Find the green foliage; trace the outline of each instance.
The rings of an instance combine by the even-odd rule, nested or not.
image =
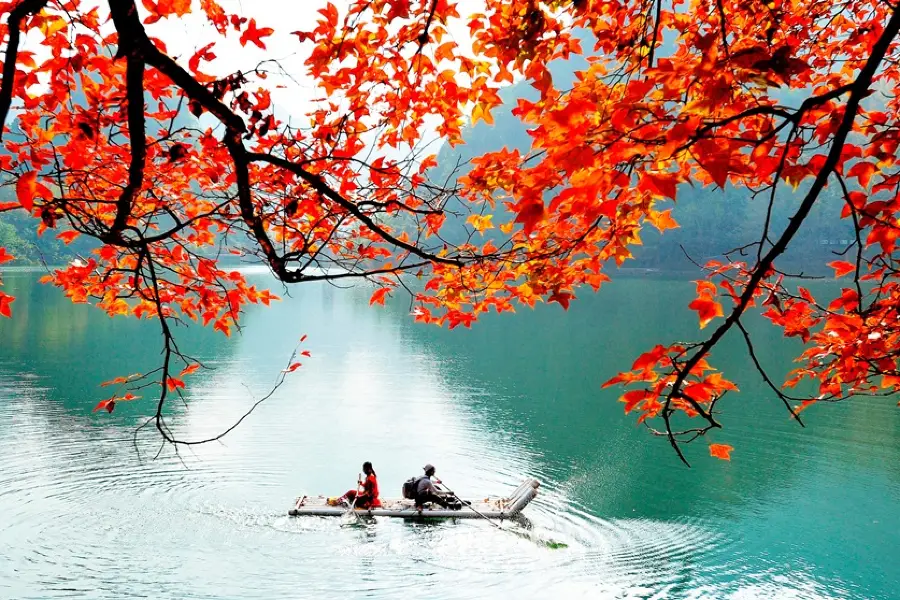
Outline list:
[[[6,248],[7,252],[15,257],[14,265],[33,265],[46,264],[52,266],[66,264],[78,256],[84,256],[90,253],[90,250],[98,246],[98,242],[92,238],[81,236],[68,245],[55,237],[56,231],[48,230],[41,236],[37,235],[34,219],[19,211],[0,215],[0,247]]]

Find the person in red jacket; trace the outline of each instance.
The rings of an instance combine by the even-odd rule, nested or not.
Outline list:
[[[340,499],[352,504],[354,500],[356,500],[355,506],[359,508],[372,508],[381,506],[377,477],[371,462],[367,461],[363,465],[363,471],[366,477],[364,481],[359,481],[357,489],[350,490]],[[359,486],[363,486],[363,491],[359,492]]]

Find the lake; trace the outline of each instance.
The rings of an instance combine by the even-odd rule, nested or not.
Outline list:
[[[134,439],[135,428],[154,410],[153,393],[110,414],[90,412],[106,391],[100,382],[157,365],[161,347],[154,323],[109,317],[92,307],[71,305],[56,289],[35,283],[40,273],[7,270],[3,290],[16,296],[13,320],[0,319],[0,598],[86,598],[391,598],[422,594],[453,598],[900,598],[900,410],[893,399],[869,399],[808,409],[801,429],[763,386],[737,338],[727,338],[712,358],[742,389],[721,402],[723,429],[685,448],[693,468],[683,466],[664,439],[651,436],[616,400],[621,391],[599,386],[657,342],[699,338],[695,314],[686,308],[695,288],[689,281],[644,277],[618,278],[596,296],[584,290],[566,313],[557,304],[484,319],[472,329],[443,330],[413,323],[408,301],[397,297],[384,308],[369,308],[370,288],[339,289],[323,283],[295,287],[270,309],[248,309],[242,333],[229,339],[198,327],[176,330],[183,347],[212,367],[188,378],[186,402],[170,401],[169,421],[179,438],[196,439],[224,430],[268,390],[303,334],[312,357],[239,427],[221,442],[172,452],[148,429]],[[541,480],[540,495],[524,512],[528,522],[507,524],[502,532],[477,519],[420,524],[382,518],[363,526],[343,527],[338,519],[287,517],[286,512],[301,493],[339,495],[352,486],[364,460],[373,461],[384,496],[399,496],[401,483],[434,462],[440,478],[464,497],[508,493],[526,476]],[[800,346],[756,318],[750,324],[761,359],[780,379]],[[710,458],[708,441],[734,445],[731,463]]]

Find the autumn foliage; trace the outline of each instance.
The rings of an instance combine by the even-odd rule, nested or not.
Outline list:
[[[0,116],[6,123],[0,164],[4,185],[14,188],[17,201],[0,204],[0,211],[25,211],[44,235],[94,237],[102,247],[45,278],[77,303],[92,299],[106,312],[158,320],[165,340],[156,426],[170,437],[160,415],[167,393],[178,393],[193,362],[179,353],[169,324],[197,320],[229,335],[247,303],[268,304],[275,297],[221,264],[218,249],[258,259],[285,283],[362,277],[378,285],[370,303],[381,304],[393,293],[411,293],[417,321],[468,327],[481,315],[549,301],[568,307],[579,287],[601,288],[610,269],[625,263],[647,225],[662,231],[677,227],[670,208],[688,186],[738,186],[770,207],[784,186],[797,190],[796,212],[783,230],[765,223],[757,240],[722,261],[708,264],[690,306],[707,338],[654,347],[607,383],[625,385],[624,406],[675,446],[718,427],[715,404],[736,386],[710,363],[710,352],[729,330],[739,330],[761,375],[795,418],[811,403],[897,391],[900,289],[897,282],[898,190],[900,11],[883,0],[820,1],[484,0],[470,16],[451,0],[385,0],[321,3],[317,22],[287,25],[321,96],[303,119],[287,121],[273,106],[272,64],[244,65],[217,62],[217,48],[229,43],[263,50],[281,23],[263,23],[245,2],[246,15],[229,14],[214,0],[117,0],[99,4],[72,0],[0,1],[0,40],[4,46]],[[830,266],[846,285],[835,298],[815,298],[807,289],[792,287],[777,263],[826,187],[838,189],[858,236]],[[491,120],[501,87],[523,77],[540,93],[536,101],[519,100],[514,113],[528,125],[533,145],[527,154],[507,149],[476,157],[457,180],[431,180],[436,139],[458,145],[466,123]],[[752,307],[807,346],[787,383],[772,382],[759,363],[741,318]],[[193,54],[172,56],[165,25],[190,17],[196,29]],[[588,64],[566,88],[553,80],[548,64],[576,54],[588,54]],[[464,222],[471,234],[464,240],[447,239],[448,222]],[[803,378],[818,382],[813,397],[789,395]],[[0,315],[10,317],[12,298],[0,292]],[[731,447],[713,443],[710,454],[728,460]],[[199,119],[188,126],[178,120],[186,110]],[[97,406],[112,412],[116,397]]]

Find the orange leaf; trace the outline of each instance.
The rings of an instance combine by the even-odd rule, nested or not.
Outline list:
[[[226,319],[217,319],[214,323],[214,330],[221,332],[228,337],[230,337],[230,327]]]
[[[619,205],[618,201],[614,200],[608,200],[601,203],[598,209],[599,214],[607,217],[611,220],[615,219],[618,209]]]
[[[191,374],[197,371],[200,367],[200,363],[194,363],[187,366],[181,371],[180,376],[183,376]]]
[[[733,447],[729,445],[719,444],[710,444],[709,449],[711,456],[724,460],[730,461],[730,454],[733,449]]]
[[[261,41],[261,38],[270,36],[274,33],[274,29],[270,28],[265,28],[257,29],[255,19],[251,18],[246,29],[240,37],[240,42],[243,47],[249,41],[253,43],[260,48],[265,50],[266,48],[265,44]]]
[[[6,249],[2,247],[0,247],[0,264],[14,260],[14,256],[7,254]]]
[[[33,203],[36,192],[36,182],[37,172],[30,171],[19,178],[16,184],[16,195],[18,200],[22,207],[31,212],[33,208]]]
[[[370,299],[369,304],[372,305],[376,303],[383,306],[385,303],[385,297],[390,293],[390,288],[380,288],[374,292]]]
[[[453,60],[454,56],[454,50],[458,47],[455,41],[448,41],[437,47],[434,52],[434,56],[437,61],[448,60]]]
[[[112,380],[106,381],[100,384],[100,387],[106,387],[111,385],[115,385],[127,383],[129,379],[125,377],[117,377]]]
[[[707,157],[700,163],[702,167],[709,175],[715,184],[720,188],[724,189],[730,172],[728,160],[717,156]]]
[[[172,377],[168,377],[166,381],[169,391],[175,391],[179,388],[185,388],[185,384],[182,380]]]
[[[189,68],[191,72],[195,74],[199,72],[199,64],[201,60],[210,61],[215,59],[216,55],[209,51],[216,43],[212,42],[203,47],[194,54],[189,61]]]
[[[636,359],[632,366],[632,370],[647,370],[656,365],[659,361],[666,353],[666,348],[661,344],[655,346],[653,349],[643,354]]]
[[[570,301],[574,298],[574,295],[568,292],[559,292],[557,291],[550,295],[547,302],[557,302],[566,310],[568,309]]]
[[[672,209],[668,209],[660,212],[652,211],[648,214],[648,219],[661,233],[668,229],[673,229],[679,227],[678,223],[671,216]]]
[[[847,174],[847,178],[855,177],[857,178],[861,187],[868,188],[870,180],[873,175],[877,170],[876,165],[869,162],[862,162],[862,161],[854,164],[849,170]]]
[[[387,14],[387,19],[391,20],[395,18],[409,18],[410,14],[410,0],[389,0],[388,3],[390,7]]]
[[[619,400],[625,404],[625,412],[626,414],[630,412],[643,400],[649,396],[649,392],[645,390],[633,390],[625,393]]]
[[[803,400],[800,405],[794,407],[794,413],[798,414],[803,411],[817,402],[814,398],[809,400]]]
[[[442,212],[438,213],[430,213],[426,215],[425,219],[427,226],[426,232],[426,237],[432,234],[438,233],[446,219],[446,215]]]
[[[110,398],[99,402],[94,408],[92,412],[96,412],[102,409],[106,409],[108,413],[112,413],[115,407],[115,398]]]
[[[895,226],[889,225],[883,225],[879,224],[874,226],[867,237],[866,246],[872,245],[877,242],[881,245],[884,252],[892,252],[896,245],[896,241],[900,235]]]
[[[836,260],[829,263],[827,265],[835,270],[835,278],[839,278],[851,272],[855,271],[856,268],[855,265],[849,262],[845,261]]]
[[[514,222],[522,223],[526,235],[529,235],[534,229],[536,225],[544,216],[544,205],[542,201],[538,200],[527,204],[519,211]]]
[[[467,223],[472,225],[475,230],[483,233],[486,230],[494,228],[492,222],[493,215],[470,215],[466,220]]]
[[[602,384],[601,389],[603,389],[619,384],[624,383],[628,383],[634,380],[635,376],[631,373],[627,372],[622,372],[624,373],[619,373]]]
[[[651,192],[662,197],[668,197],[675,201],[677,190],[677,176],[674,174],[659,174],[645,173],[641,181]]]
[[[477,103],[474,107],[472,113],[472,126],[476,125],[479,120],[483,120],[489,125],[494,123],[494,120],[492,116],[490,107],[484,103]]]
[[[76,238],[81,234],[77,231],[71,230],[67,230],[67,231],[59,233],[56,237],[61,240],[67,245],[69,244]]]
[[[15,299],[15,298],[0,291],[0,315],[7,318],[11,318],[12,314],[10,305]]]
[[[706,325],[715,318],[723,316],[722,306],[717,302],[707,297],[702,297],[696,299],[689,304],[689,308],[698,312],[700,323],[700,329],[705,328]]]

